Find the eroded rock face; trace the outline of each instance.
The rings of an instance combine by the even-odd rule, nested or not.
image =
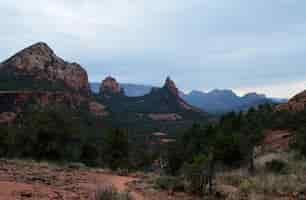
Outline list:
[[[178,96],[179,96],[179,91],[177,87],[176,86],[176,85],[173,80],[170,79],[170,77],[167,77],[164,87],[165,88],[167,88],[173,95]]]
[[[0,123],[10,123],[14,122],[17,116],[16,113],[12,112],[2,112],[4,113],[0,113]]]
[[[264,152],[274,151],[281,150],[288,150],[293,138],[293,134],[291,131],[287,130],[265,130],[264,133],[264,139],[261,145],[263,153]]]
[[[13,110],[19,112],[21,108],[25,106],[26,104],[30,102],[43,107],[49,105],[63,104],[72,108],[76,108],[80,106],[82,102],[86,102],[87,98],[82,96],[82,95],[76,93],[56,92],[47,92],[25,91],[3,91],[1,92],[0,93],[0,104],[4,105],[0,107],[0,112],[7,112],[11,110]]]
[[[48,92],[26,91],[0,91],[0,123],[9,123],[13,122],[18,114],[23,111],[28,104],[32,104],[38,108],[43,107],[49,106],[60,105],[65,106],[71,109],[78,109],[82,105],[88,105],[89,112],[97,116],[103,117],[108,115],[108,113],[105,106],[97,102],[93,101],[88,97],[82,95],[78,93],[58,92]]]
[[[102,81],[102,83],[100,87],[100,94],[119,94],[123,92],[123,91],[120,86],[118,82],[117,82],[115,78],[108,76],[110,77],[108,77]]]
[[[0,66],[0,70],[6,68],[12,68],[21,73],[26,73],[32,75],[38,79],[46,79],[50,81],[63,81],[65,85],[73,89],[80,91],[84,91],[89,92],[89,86],[87,73],[79,64],[73,63],[69,63],[58,57],[48,45],[44,43],[40,42],[29,47],[21,51],[4,62]]]
[[[192,106],[191,106],[185,101],[181,98],[179,94],[179,90],[176,86],[175,82],[174,81],[169,78],[171,77],[167,77],[166,81],[164,85],[164,89],[165,88],[172,94],[176,97],[178,102],[181,107],[187,110],[191,110],[193,109]]]
[[[93,101],[89,103],[89,108],[90,112],[96,115],[97,116],[108,116],[109,113],[106,111],[106,107],[103,105],[95,101]]]
[[[276,107],[277,110],[287,110],[297,112],[297,111],[301,111],[305,109],[306,101],[306,91],[304,91],[291,98],[288,102],[288,103],[281,104]]]
[[[177,121],[183,119],[179,114],[173,113],[150,113],[152,114],[148,114],[148,117],[153,120],[158,121]]]

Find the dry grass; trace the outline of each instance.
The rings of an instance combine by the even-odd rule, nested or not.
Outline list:
[[[132,196],[127,192],[119,192],[115,187],[111,186],[106,186],[102,187],[99,187],[95,193],[93,200],[133,200]]]
[[[258,159],[256,163],[257,169],[257,173],[253,176],[249,175],[246,169],[241,169],[229,172],[218,174],[217,179],[217,184],[220,184],[233,186],[239,189],[239,193],[248,194],[248,199],[260,199],[259,196],[272,195],[296,195],[303,191],[306,192],[306,161],[302,159],[296,160],[294,153],[275,153],[267,155]],[[274,159],[278,159],[283,161],[287,163],[287,170],[285,174],[279,174],[270,172],[265,169],[265,164]]]

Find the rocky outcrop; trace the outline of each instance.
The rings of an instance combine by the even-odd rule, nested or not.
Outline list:
[[[108,116],[109,113],[106,111],[106,107],[103,105],[95,101],[93,101],[89,103],[89,111],[97,116],[104,117],[104,116]]]
[[[296,112],[304,110],[306,105],[306,90],[298,94],[292,98],[286,103],[278,105],[276,108],[278,110],[287,110]]]
[[[164,88],[168,89],[174,96],[179,96],[179,91],[177,87],[176,86],[176,85],[173,80],[170,79],[170,77],[167,77],[166,82],[165,80]]]
[[[80,106],[83,102],[87,101],[87,98],[82,96],[82,95],[76,93],[56,92],[46,92],[26,91],[4,91],[0,92],[0,112],[12,111],[13,110],[18,112],[19,111],[28,104],[31,104],[43,107],[49,105],[63,104],[72,108],[76,108]]]
[[[122,88],[121,88],[119,83],[117,82],[115,78],[108,76],[110,77],[108,77],[102,81],[100,88],[100,94],[122,94],[123,92]]]
[[[183,118],[183,117],[175,113],[150,113],[152,114],[148,114],[148,117],[153,120],[156,121],[175,121],[182,120]]]
[[[191,106],[184,100],[180,97],[179,89],[176,86],[175,82],[169,77],[168,76],[166,80],[163,88],[167,89],[176,99],[176,100],[180,106],[184,109],[188,110],[192,110],[193,109],[192,106]]]
[[[0,113],[0,123],[10,123],[14,122],[17,116],[16,113],[12,112],[2,112],[4,113]]]
[[[53,51],[47,44],[40,42],[29,47],[19,52],[1,64],[0,65],[0,70],[7,69],[13,69],[17,73],[21,73],[33,76],[34,78],[42,80],[57,81],[61,81],[68,87],[78,91],[85,91],[89,93],[90,89],[89,88],[88,77],[86,72],[79,64],[75,63],[69,63],[65,61],[61,58],[56,55]]]
[[[293,135],[292,131],[286,130],[265,130],[264,133],[265,136],[263,141],[261,145],[263,153],[264,152],[281,150],[288,150],[291,142],[292,142],[293,138],[294,135]]]
[[[137,114],[142,113],[148,118],[152,120],[165,121],[174,121],[183,120],[186,118],[195,118],[195,116],[206,118],[206,114],[199,110],[191,106],[182,99],[179,95],[178,89],[173,81],[169,77],[165,82],[164,86],[160,88],[152,88],[151,92],[143,96],[137,97],[130,97],[126,96],[115,79],[111,77],[107,77],[102,83],[100,89],[99,101],[103,102],[113,114],[126,113],[135,113]]]

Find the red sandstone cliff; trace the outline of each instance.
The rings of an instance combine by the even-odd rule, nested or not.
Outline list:
[[[44,106],[60,104],[68,107],[72,109],[79,109],[81,104],[87,106],[88,110],[89,111],[98,116],[103,116],[107,115],[105,106],[98,103],[91,97],[87,73],[81,66],[75,63],[69,63],[58,57],[48,45],[44,43],[37,43],[19,52],[2,63],[0,63],[0,73],[5,73],[8,69],[14,72],[13,76],[8,78],[16,79],[16,84],[18,84],[18,74],[27,75],[34,79],[44,80],[54,82],[60,81],[62,83],[71,90],[57,91],[49,91],[48,88],[42,88],[38,91],[34,89],[30,89],[26,91],[22,89],[13,91],[0,91],[0,123],[13,122],[17,115],[26,105],[30,104],[36,107],[44,107]],[[19,88],[23,88],[21,84]]]
[[[67,87],[69,87],[78,91],[82,90],[83,91],[89,92],[89,88],[88,77],[86,72],[79,64],[73,63],[69,63],[65,61],[61,58],[57,56],[54,52],[47,44],[41,42],[33,45],[19,52],[1,64],[0,65],[0,74],[2,69],[10,68],[16,70],[16,73],[26,73],[32,75],[37,79],[47,80],[52,81],[63,81]]]
[[[110,77],[105,78],[102,82],[100,88],[100,94],[118,94],[123,93],[123,91],[119,84],[116,80],[115,78],[108,76]]]
[[[282,110],[297,111],[301,111],[305,109],[306,101],[306,91],[303,91],[292,98],[286,103],[278,105],[277,108],[277,110]]]

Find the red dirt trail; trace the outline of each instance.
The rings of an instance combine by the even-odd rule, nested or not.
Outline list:
[[[129,190],[127,184],[136,180],[136,178],[114,175],[103,172],[99,172],[98,170],[82,169],[73,169],[66,167],[47,166],[49,164],[39,164],[17,161],[0,160],[0,200],[93,200],[94,193],[99,187],[108,186],[114,186],[117,190],[122,191]],[[135,191],[130,191],[135,200],[144,200],[145,198],[139,193]]]

